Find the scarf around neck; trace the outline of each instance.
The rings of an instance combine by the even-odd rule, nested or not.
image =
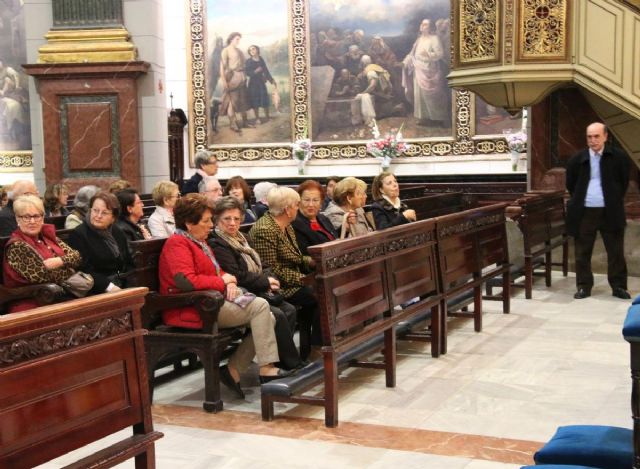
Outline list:
[[[228,234],[216,227],[215,232],[220,238],[224,240],[234,249],[239,252],[245,261],[246,264],[249,271],[254,273],[258,273],[262,272],[261,260],[258,254],[250,245],[242,233],[238,232],[236,236],[232,236]]]
[[[186,238],[193,242],[202,250],[212,263],[214,266],[217,276],[221,276],[221,269],[211,249],[206,242],[198,240],[186,231],[179,228],[175,229],[175,234]]]
[[[99,229],[93,225],[90,218],[91,214],[91,210],[88,210],[85,216],[85,222],[88,228],[104,240],[109,249],[116,258],[120,257],[120,250],[117,242],[114,237],[112,232],[113,224],[111,224],[108,228],[104,229]]]

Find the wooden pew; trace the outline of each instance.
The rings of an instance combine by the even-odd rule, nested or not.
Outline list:
[[[512,206],[507,207],[507,213],[517,214],[513,217],[521,232],[523,239],[524,264],[511,267],[511,274],[512,281],[524,275],[524,283],[511,283],[515,287],[524,287],[527,300],[532,298],[533,277],[537,275],[545,276],[545,286],[551,286],[551,274],[553,266],[560,266],[565,277],[568,273],[568,237],[565,224],[564,191],[555,191],[553,192],[536,192],[526,193],[524,197],[517,199]],[[552,260],[552,251],[558,247],[562,247],[562,261],[555,264]],[[492,287],[497,285],[495,281],[487,284],[487,294],[492,295]],[[544,271],[539,273],[535,270],[540,268]]]
[[[482,289],[485,282],[501,275],[503,291],[507,294],[502,295],[503,313],[510,313],[510,283],[508,250],[505,226],[505,204],[497,204],[435,218],[437,235],[438,269],[443,292],[443,297],[440,310],[443,316],[441,322],[441,353],[447,353],[447,316],[473,317],[475,330],[479,332],[482,328]],[[450,312],[452,303],[459,297],[463,297],[468,293],[473,293],[473,312]]]
[[[467,207],[461,192],[449,192],[451,193],[431,194],[416,198],[402,199],[405,204],[416,212],[417,220],[423,220],[452,213],[463,211]]]
[[[47,217],[44,219],[44,223],[51,224],[55,226],[56,230],[61,230],[65,228],[65,224],[67,216],[63,215],[64,216],[57,216]]]
[[[163,435],[153,430],[144,356],[143,333],[139,312],[147,289],[137,288],[85,298],[0,317],[0,467],[17,469],[34,467],[128,427],[132,428],[133,435],[82,459],[70,467],[111,467],[134,456],[137,468],[155,468],[154,442]]]
[[[135,268],[134,272],[128,277],[128,285],[143,286],[150,290],[142,310],[142,324],[149,331],[145,338],[147,365],[149,372],[149,388],[152,396],[154,373],[159,364],[171,363],[193,354],[197,355],[204,368],[205,390],[205,400],[202,407],[209,412],[218,412],[224,407],[220,395],[219,364],[231,345],[242,337],[243,330],[238,328],[219,329],[217,323],[217,315],[224,301],[222,295],[216,291],[198,291],[168,295],[159,295],[158,264],[161,251],[166,239],[165,238],[130,242]],[[195,306],[204,324],[203,330],[191,330],[163,325],[161,315],[164,309],[187,306]]]
[[[324,406],[325,412],[325,425],[335,427],[338,423],[338,369],[347,366],[385,369],[387,387],[395,387],[396,339],[395,329],[398,324],[408,322],[429,310],[432,329],[431,353],[435,357],[439,356],[440,316],[438,309],[441,298],[438,281],[435,242],[435,224],[433,220],[426,220],[354,238],[330,242],[309,248],[309,253],[316,263],[316,271],[313,281],[320,307],[320,318],[322,333],[322,362],[315,362],[289,377],[262,385],[262,419],[268,421],[274,418],[274,402],[290,402]],[[362,361],[358,358],[371,353],[384,345],[384,360],[380,362]],[[319,382],[324,382],[324,395],[320,397],[304,393]],[[410,305],[401,307],[416,297],[418,301]]]

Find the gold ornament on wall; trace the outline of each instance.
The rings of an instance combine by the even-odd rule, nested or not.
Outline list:
[[[538,60],[543,59],[547,61],[554,58],[562,60],[566,59],[568,50],[567,45],[568,40],[567,19],[567,2],[563,0],[520,0],[519,60]]]
[[[458,9],[459,19],[458,37],[459,45],[459,64],[499,61],[499,46],[500,42],[499,31],[499,3],[495,0],[460,0]]]

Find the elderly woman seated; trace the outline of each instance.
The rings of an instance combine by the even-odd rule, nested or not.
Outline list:
[[[377,230],[381,230],[387,228],[416,221],[416,214],[414,210],[407,207],[406,204],[402,203],[399,196],[400,192],[398,184],[394,174],[388,171],[384,171],[374,178],[372,185],[372,194],[374,201],[372,205],[372,212]]]
[[[95,294],[114,291],[126,287],[126,278],[133,268],[133,263],[128,246],[127,238],[119,228],[114,225],[119,213],[119,206],[117,198],[113,194],[102,191],[93,196],[89,204],[90,209],[84,223],[75,228],[69,235],[69,244],[80,252],[82,259],[80,270],[91,275],[94,279],[94,285],[90,293]]]
[[[240,373],[246,369],[255,355],[260,368],[259,372],[261,383],[289,375],[287,371],[277,368],[274,364],[279,358],[274,329],[275,320],[271,314],[267,301],[254,295],[245,293],[239,288],[237,278],[223,270],[206,241],[213,226],[212,215],[205,196],[198,194],[189,194],[177,202],[174,211],[177,230],[165,243],[160,257],[159,268],[160,292],[166,294],[199,290],[216,290],[224,294],[225,301],[218,314],[218,326],[223,328],[249,325],[252,334],[245,338],[229,360],[228,366],[221,368],[221,381],[242,398],[244,394],[240,386]],[[192,329],[202,329],[203,323],[195,308],[189,306],[163,311],[163,321],[167,325]]]
[[[314,264],[313,260],[308,256],[303,255],[298,246],[295,233],[291,225],[292,221],[296,218],[300,201],[300,197],[295,190],[285,187],[278,187],[270,190],[267,199],[269,211],[256,222],[250,231],[252,242],[263,264],[269,267],[271,271],[280,282],[280,290],[286,300],[299,308],[299,319],[302,324],[301,331],[306,333],[311,324],[311,333],[310,340],[306,337],[301,337],[301,357],[306,360],[309,355],[309,346],[321,346],[321,337],[319,323],[319,313],[317,301],[309,286],[305,285],[303,278],[312,271]]]
[[[366,202],[366,190],[367,186],[365,182],[359,179],[352,177],[347,177],[339,182],[335,187],[333,193],[333,202],[331,202],[323,214],[328,217],[336,230],[340,232],[340,238],[359,236],[374,231],[374,228],[367,218],[363,209]]]
[[[171,236],[175,230],[175,222],[173,213],[173,209],[177,201],[180,197],[180,193],[177,184],[170,181],[160,181],[154,187],[152,191],[152,198],[157,207],[149,218],[147,223],[149,231],[154,238],[165,238]]]
[[[323,199],[323,188],[317,181],[311,180],[307,180],[299,185],[297,191],[300,196],[300,209],[296,218],[292,223],[293,228],[295,232],[299,248],[304,255],[308,254],[308,247],[337,239],[339,235],[334,228],[330,220],[324,214],[319,213]]]
[[[151,235],[147,228],[140,221],[144,214],[143,209],[144,205],[138,193],[135,189],[128,188],[115,193],[120,206],[120,214],[116,223],[125,235],[129,241],[134,241],[138,240],[151,239]]]
[[[13,204],[18,226],[17,230],[13,232],[5,247],[3,269],[5,287],[16,287],[41,283],[55,283],[60,284],[72,275],[81,263],[80,254],[62,241],[56,237],[55,226],[48,224],[44,224],[44,207],[42,201],[34,195],[26,195],[18,198]],[[22,300],[11,305],[8,312],[16,312],[32,308],[37,306],[33,300]]]
[[[244,216],[243,224],[247,224],[255,222],[257,218],[251,209],[249,203],[251,195],[251,190],[245,180],[242,176],[233,176],[227,182],[224,191],[225,195],[232,196],[241,201],[243,206]]]
[[[66,207],[69,194],[69,189],[65,184],[60,183],[54,184],[47,187],[44,195],[45,217],[62,216],[68,216],[69,212]]]
[[[98,186],[91,185],[80,187],[74,198],[74,206],[72,211],[67,217],[65,221],[65,229],[72,229],[83,223],[87,214],[90,200],[99,190]]]
[[[267,269],[263,269],[259,255],[249,244],[247,240],[240,230],[240,225],[243,220],[244,206],[239,199],[229,196],[218,200],[214,208],[214,217],[216,225],[213,235],[209,238],[208,242],[223,270],[236,277],[239,286],[253,293],[266,299],[270,304],[270,308],[276,319],[275,329],[281,366],[286,369],[295,369],[301,365],[300,357],[292,338],[296,322],[296,307],[283,300],[283,296],[279,294],[280,284],[278,279]]]

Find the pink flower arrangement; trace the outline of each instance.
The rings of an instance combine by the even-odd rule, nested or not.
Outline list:
[[[388,167],[392,159],[398,157],[406,152],[410,146],[404,140],[402,134],[402,125],[396,134],[387,133],[382,138],[375,120],[372,125],[372,131],[374,138],[366,144],[368,152],[373,156],[382,160],[383,167]]]

